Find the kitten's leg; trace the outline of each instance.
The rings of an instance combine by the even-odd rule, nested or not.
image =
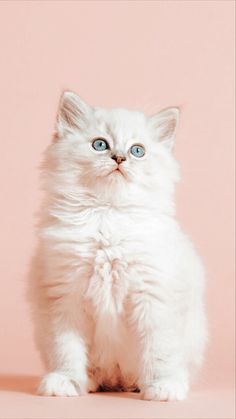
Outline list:
[[[72,320],[67,315],[51,310],[50,314],[40,316],[40,325],[41,333],[39,333],[39,345],[49,373],[43,377],[38,390],[38,393],[45,396],[77,396],[87,392],[88,389],[87,364],[86,348],[84,340],[78,329],[74,325]]]
[[[186,398],[188,390],[188,373],[183,346],[183,323],[172,311],[171,307],[167,308],[164,303],[156,302],[155,298],[150,296],[138,293],[135,297],[131,317],[131,323],[138,340],[139,349],[139,374],[138,383],[143,398],[147,400],[182,400]]]

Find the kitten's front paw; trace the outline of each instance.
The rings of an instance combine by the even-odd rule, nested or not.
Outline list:
[[[81,395],[81,393],[78,385],[69,377],[65,375],[55,372],[46,375],[42,380],[38,389],[38,394],[44,396],[60,396],[64,397],[69,396],[77,396]]]
[[[187,397],[188,389],[188,385],[187,381],[180,381],[169,378],[163,378],[158,380],[153,383],[148,385],[143,389],[142,394],[142,398],[145,400],[171,401],[179,401],[183,400]]]

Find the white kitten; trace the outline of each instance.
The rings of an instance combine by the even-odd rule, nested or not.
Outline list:
[[[89,106],[73,93],[65,92],[61,99],[58,115],[57,134],[54,141],[47,149],[42,171],[46,197],[41,210],[38,230],[39,244],[32,266],[31,277],[31,295],[35,324],[36,340],[48,372],[41,382],[39,393],[43,395],[74,396],[102,388],[132,390],[139,388],[144,399],[151,400],[183,400],[187,394],[192,366],[200,366],[206,339],[206,324],[203,305],[204,270],[191,242],[181,230],[175,218],[174,191],[175,184],[179,177],[178,166],[171,152],[179,113],[177,108],[169,108],[149,118],[142,113],[119,109],[106,110]]]

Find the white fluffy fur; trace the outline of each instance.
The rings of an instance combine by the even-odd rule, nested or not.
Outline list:
[[[56,137],[47,150],[42,168],[43,186],[46,191],[46,196],[41,209],[38,229],[39,243],[32,265],[30,285],[37,343],[48,372],[41,382],[39,393],[43,395],[73,396],[96,390],[101,386],[107,388],[140,389],[143,398],[149,400],[183,400],[187,394],[192,366],[200,366],[206,339],[206,324],[203,305],[204,270],[190,240],[181,230],[175,218],[174,188],[179,176],[178,166],[171,152],[178,118],[178,109],[170,108],[150,117],[123,109],[105,110],[88,106],[75,93],[65,92],[60,102]],[[126,156],[127,160],[120,164],[121,172],[113,171],[116,166],[110,151],[98,152],[92,148],[91,141],[96,137],[103,137],[109,142],[112,152]],[[133,143],[142,143],[147,151],[143,158],[135,158],[128,152]]]

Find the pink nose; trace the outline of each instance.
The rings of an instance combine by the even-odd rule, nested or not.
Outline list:
[[[118,155],[119,156],[113,155],[111,158],[117,162],[117,164],[119,164],[126,160],[126,157]]]

